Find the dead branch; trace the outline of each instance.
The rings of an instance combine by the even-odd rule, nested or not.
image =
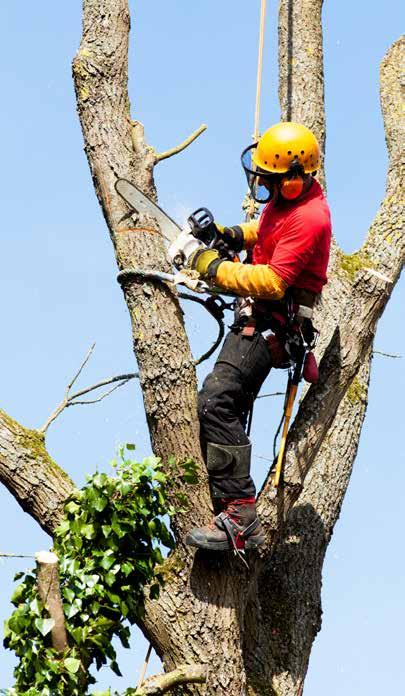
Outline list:
[[[54,552],[40,551],[35,554],[37,565],[37,578],[38,592],[41,600],[44,606],[53,620],[54,624],[51,630],[52,646],[58,653],[63,653],[68,647],[60,589],[58,567],[58,558]]]
[[[64,397],[60,403],[51,414],[38,432],[45,433],[51,424],[62,412],[66,408],[76,405],[84,405],[98,403],[108,396],[117,389],[123,386],[132,379],[139,377],[139,373],[131,373],[110,377],[90,386],[71,394],[70,393],[72,387],[77,380],[91,356],[95,347],[95,342],[87,353],[77,372],[66,388]],[[109,384],[116,384],[112,388],[108,390],[95,399],[87,400],[80,400],[78,398]]]
[[[143,685],[146,672],[152,650],[152,645],[150,642],[148,648],[145,658],[141,671],[137,687],[138,691],[142,686]]]
[[[375,354],[394,359],[399,359],[403,357],[402,355],[398,354],[394,354],[388,353],[381,351],[377,350],[373,350],[372,353],[372,355],[376,355]]]
[[[189,146],[192,142],[198,138],[207,128],[207,124],[202,124],[198,129],[193,132],[190,136],[177,146],[170,149],[161,153],[155,153],[155,164],[163,160],[173,156],[179,153]]]

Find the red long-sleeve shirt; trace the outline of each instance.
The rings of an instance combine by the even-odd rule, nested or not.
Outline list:
[[[321,292],[323,286],[327,281],[327,269],[331,240],[331,222],[329,208],[319,183],[313,180],[310,189],[295,202],[280,201],[275,205],[271,200],[265,207],[258,221],[241,225],[244,235],[245,246],[253,251],[252,264],[243,264],[224,262],[218,268],[217,278],[220,285],[241,295],[251,295],[257,298],[279,299],[284,293],[287,287],[292,286],[309,290],[316,293]]]
[[[314,180],[311,187],[295,205],[283,202],[275,206],[271,201],[265,207],[260,218],[257,233],[257,241],[253,249],[253,265],[260,264],[270,265],[273,271],[290,286],[308,289],[316,293],[320,292],[327,281],[327,270],[331,240],[331,222],[329,208],[319,183]]]

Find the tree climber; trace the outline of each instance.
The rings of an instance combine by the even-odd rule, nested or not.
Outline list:
[[[199,412],[201,439],[216,516],[210,525],[190,531],[185,543],[208,550],[247,549],[256,548],[263,543],[264,537],[256,512],[255,485],[250,475],[251,443],[245,431],[248,414],[261,387],[271,368],[279,366],[285,361],[285,348],[277,340],[277,321],[286,315],[288,305],[300,318],[310,319],[315,301],[327,280],[326,274],[331,240],[331,225],[329,208],[319,184],[313,177],[319,167],[320,153],[318,142],[312,132],[302,124],[283,122],[269,128],[257,143],[245,149],[241,156],[252,197],[260,203],[266,203],[259,219],[232,227],[222,227],[214,222],[217,241],[214,248],[208,249],[203,246],[192,253],[187,260],[186,266],[197,271],[201,277],[218,287],[232,292],[239,297],[235,320],[226,338],[213,370],[205,380],[199,396]],[[219,254],[222,245],[236,253],[247,249],[247,262],[243,263],[226,260]],[[268,337],[270,328],[274,335]]]

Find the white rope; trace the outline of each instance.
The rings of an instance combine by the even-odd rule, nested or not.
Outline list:
[[[252,137],[254,143],[258,142],[260,135],[259,127],[260,123],[261,88],[262,82],[263,55],[264,47],[265,22],[266,16],[266,8],[267,0],[261,0],[260,24],[259,31],[258,61],[257,70],[256,93],[255,113],[254,124],[254,131]],[[245,214],[245,220],[249,221],[254,219],[258,212],[259,207],[253,198],[251,193],[249,190],[242,204],[242,209]]]
[[[253,142],[257,142],[259,138],[260,111],[261,95],[262,74],[263,62],[264,36],[265,30],[266,8],[267,0],[261,0],[260,29],[259,39],[258,60],[256,94],[255,116],[254,125]]]

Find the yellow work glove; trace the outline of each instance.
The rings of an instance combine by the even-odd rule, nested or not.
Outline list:
[[[212,278],[215,276],[217,267],[223,260],[216,249],[198,249],[194,252],[193,252],[187,260],[187,268],[197,271],[202,279],[207,277]]]

